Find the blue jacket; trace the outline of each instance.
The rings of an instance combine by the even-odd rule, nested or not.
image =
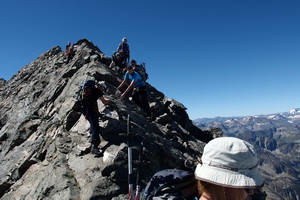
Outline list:
[[[127,72],[125,73],[124,78],[126,80],[131,81],[129,82],[135,81],[134,87],[138,87],[137,88],[141,87],[146,86],[146,84],[143,80],[139,73],[134,71],[132,75]]]

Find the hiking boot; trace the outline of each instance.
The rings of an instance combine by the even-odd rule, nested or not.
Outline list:
[[[99,157],[103,156],[103,151],[98,147],[92,146],[90,153],[94,155],[94,157]]]

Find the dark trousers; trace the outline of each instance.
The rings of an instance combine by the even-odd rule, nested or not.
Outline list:
[[[133,100],[142,110],[146,112],[147,116],[150,116],[151,114],[151,110],[149,106],[147,92],[146,86],[142,87],[133,89],[132,96]]]
[[[70,63],[69,62],[74,56],[74,55],[70,53],[67,55],[67,59],[66,64]]]
[[[92,114],[91,116],[87,117],[88,122],[89,120],[90,126],[91,142],[94,146],[98,146],[100,143],[100,134],[99,119],[98,114]]]

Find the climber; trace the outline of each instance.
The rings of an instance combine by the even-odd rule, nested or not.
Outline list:
[[[124,60],[123,58],[122,60],[121,54],[118,52],[114,52],[112,56],[112,61],[109,67],[112,68],[115,66],[117,66],[122,69],[122,71],[126,70],[126,65],[127,65],[125,61]]]
[[[137,64],[136,60],[131,60],[131,65],[134,69],[135,70],[137,68],[139,68],[143,71],[146,69],[142,68],[142,66],[138,64]]]
[[[100,144],[100,130],[99,123],[98,118],[99,120],[99,114],[97,101],[99,97],[103,104],[109,104],[111,100],[103,98],[103,93],[101,89],[101,86],[97,85],[94,80],[90,80],[86,81],[83,87],[82,98],[82,112],[85,117],[89,122],[90,124],[91,144],[92,144],[91,153],[95,155],[95,157],[97,157],[101,156],[103,152],[99,146]]]
[[[70,60],[74,57],[75,53],[72,44],[71,46],[71,42],[67,42],[69,43],[67,44],[65,49],[65,53],[67,57],[66,64],[68,64]]]
[[[119,44],[117,51],[118,52],[119,52],[122,58],[123,62],[125,62],[125,64],[126,66],[128,62],[129,64],[130,56],[130,51],[129,46],[127,42],[127,38],[125,36],[122,40],[122,42],[123,43]]]
[[[131,60],[131,66],[133,67],[134,71],[138,72],[141,76],[144,81],[147,81],[148,77],[148,75],[146,71],[145,64],[146,63],[138,64],[137,64],[136,60]]]
[[[131,95],[133,100],[141,109],[145,111],[147,115],[147,119],[151,120],[152,119],[151,110],[149,106],[148,100],[147,93],[146,83],[143,80],[139,73],[138,73],[134,71],[132,66],[127,66],[127,71],[124,76],[124,79],[117,88],[117,90],[119,90],[128,82],[130,82],[128,87],[127,88],[121,95],[121,99],[123,99],[126,95],[126,94],[132,90],[132,94]]]

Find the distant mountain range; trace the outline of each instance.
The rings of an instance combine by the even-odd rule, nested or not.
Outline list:
[[[218,117],[210,118],[198,118],[192,121],[196,124],[207,124],[211,122],[222,122],[233,119],[237,119],[246,118],[250,116],[240,116],[224,117],[216,116]],[[256,115],[251,117],[258,117],[262,118],[267,116],[268,117],[272,118],[274,116],[281,116],[289,118],[294,118],[296,114],[297,115],[300,115],[300,108],[294,108],[287,112],[271,114],[263,115]]]
[[[292,199],[290,200],[300,199],[300,147],[300,108],[295,108],[288,112],[264,115],[237,117],[200,118],[193,121],[195,125],[203,130],[214,128],[220,128],[223,132],[223,136],[234,136],[248,141],[256,146],[260,159],[260,168],[266,181],[264,188],[267,194],[267,199]]]

